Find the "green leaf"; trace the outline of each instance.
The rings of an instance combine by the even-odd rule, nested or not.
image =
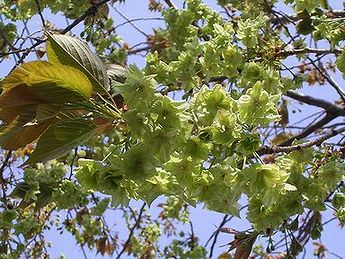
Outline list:
[[[76,178],[81,185],[82,189],[85,191],[91,190],[97,187],[97,181],[99,174],[100,169],[102,168],[102,164],[101,162],[90,159],[79,158],[78,163],[78,167],[75,174]]]
[[[293,257],[294,258],[303,251],[303,247],[295,238],[291,240],[290,250],[291,254]]]
[[[120,65],[114,64],[111,64],[107,65],[107,74],[111,81],[112,80],[117,81],[123,83],[125,82],[126,78],[126,68]]]
[[[341,51],[343,52],[339,55],[338,56],[336,62],[336,64],[338,68],[342,73],[344,78],[345,78],[345,51]]]
[[[53,187],[55,187],[50,184],[52,183],[42,182],[37,182],[38,185],[31,185],[25,182],[19,182],[14,189],[10,195],[11,198],[20,200],[20,202],[18,206],[20,208],[26,208],[32,204],[35,203],[35,210],[38,210],[42,208],[47,205],[50,201],[52,196]]]
[[[12,222],[17,216],[17,214],[15,210],[11,209],[9,210],[4,210],[0,215],[0,226],[2,229],[7,228],[11,228],[12,226]]]
[[[334,195],[332,200],[332,204],[334,208],[338,209],[345,206],[345,195],[342,193],[337,193],[335,194]]]
[[[50,128],[42,135],[37,144],[35,151],[31,154],[30,158],[26,161],[24,165],[40,162],[45,162],[57,158],[66,154],[72,149],[77,146],[83,143],[89,138],[96,132],[96,126],[84,120],[80,119],[78,120],[64,121],[56,124]]]
[[[326,9],[330,9],[330,7],[328,1],[329,0],[320,0],[320,4],[322,8]]]
[[[26,105],[1,109],[0,110],[0,119],[5,123],[0,128],[0,146],[6,149],[13,150],[23,147],[39,138],[50,126],[61,120],[70,120],[73,118],[77,118],[81,115],[76,111],[66,108],[62,108],[61,105],[57,105],[42,103],[43,104],[31,105]]]
[[[67,35],[63,35],[53,34],[47,33],[48,37],[47,51],[48,59],[51,63],[58,64],[68,65],[76,68],[84,73],[88,78],[90,80],[96,91],[104,92],[109,90],[109,81],[107,73],[103,63],[98,56],[91,51],[87,44],[83,42],[76,38]]]
[[[10,101],[14,99],[17,96],[22,99],[21,104],[27,104],[31,102],[38,102],[31,96],[26,98],[23,95],[23,85],[26,86],[29,91],[34,97],[38,98],[42,101],[56,103],[64,103],[79,100],[83,98],[87,99],[91,96],[92,88],[91,84],[87,77],[78,70],[72,67],[59,64],[53,64],[43,61],[32,61],[22,65],[13,71],[7,78],[0,82],[0,86],[4,89],[0,97],[0,102],[3,106],[1,107],[10,107]],[[28,101],[25,103],[25,99]]]
[[[104,212],[105,212],[108,207],[110,200],[110,198],[106,198],[104,199],[99,202],[98,203],[95,207],[91,208],[91,214],[97,216],[102,216]]]
[[[91,96],[92,88],[91,84],[85,75],[78,70],[72,67],[59,64],[52,64],[48,62],[36,61],[23,64],[16,69],[5,79],[0,82],[0,86],[3,90],[0,96],[0,119],[4,122],[0,135],[0,144],[2,148],[14,150],[34,141],[40,136],[53,124],[57,121],[56,116],[62,109],[52,103],[58,104],[77,101],[87,99]],[[68,115],[59,114],[59,118],[65,117]]]
[[[310,15],[305,9],[303,12],[298,14],[298,16],[302,18],[300,22],[297,24],[296,28],[297,32],[301,34],[306,35],[310,34],[315,29],[312,23],[314,23],[313,22]]]

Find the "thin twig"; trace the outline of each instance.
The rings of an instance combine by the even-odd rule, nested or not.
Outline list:
[[[39,0],[35,0],[36,6],[37,6],[38,14],[41,20],[43,27],[46,28],[45,20],[43,16],[41,6],[40,8]]]
[[[116,258],[117,259],[121,258],[121,256],[125,251],[130,242],[135,230],[139,225],[141,220],[144,209],[146,205],[146,203],[144,203],[141,208],[137,219],[134,224],[130,230],[129,236],[124,244],[122,249]]]
[[[190,242],[191,246],[190,244],[190,249],[191,251],[194,250],[195,246],[195,237],[194,228],[191,220],[189,220],[189,223],[191,231],[190,240],[191,240]]]
[[[9,151],[6,155],[4,160],[0,168],[0,177],[2,181],[3,179],[3,174],[6,167],[7,167],[12,154],[12,151]]]
[[[78,148],[77,146],[74,150],[74,154],[71,161],[70,168],[70,173],[68,179],[71,180],[73,175],[74,163],[75,162],[78,155]]]
[[[124,19],[134,27],[132,28],[134,28],[139,32],[145,36],[147,39],[148,35],[147,33],[146,33],[141,29],[134,23],[133,24],[132,20],[125,15],[115,7],[112,8]]]
[[[311,58],[307,57],[307,58],[318,71],[326,80],[337,92],[344,102],[345,102],[345,92],[331,76],[323,69],[322,69],[318,66],[315,63]]]
[[[114,27],[115,30],[122,26],[132,22],[139,21],[149,21],[156,20],[160,21],[164,20],[163,18],[159,17],[150,17],[144,18],[144,17],[142,18],[137,18],[129,20],[119,24]]]
[[[324,49],[310,48],[306,47],[306,48],[301,49],[283,50],[277,53],[277,56],[280,57],[287,57],[292,55],[296,55],[312,53],[318,55],[328,54],[332,54],[336,55],[342,52],[343,50],[338,48],[330,49]]]
[[[80,245],[84,258],[84,259],[88,259],[88,258],[85,251],[84,246],[85,245]]]
[[[170,0],[164,0],[164,1],[170,8],[177,9],[176,5]]]
[[[144,51],[148,51],[152,49],[150,48],[152,47],[147,46],[143,47],[127,51],[128,56],[129,55],[132,55],[137,54]]]
[[[4,179],[4,175],[3,175],[6,168],[9,164],[10,159],[12,155],[12,151],[8,151],[2,164],[0,168],[0,186],[2,190],[3,195],[2,195],[5,202],[7,201],[6,188],[7,190],[6,184],[6,180]]]
[[[68,32],[78,25],[81,22],[87,17],[93,15],[97,13],[101,6],[102,6],[111,0],[103,0],[96,4],[95,4],[86,10],[84,14],[83,15],[79,17],[75,20],[68,26],[62,31],[62,34],[64,34]]]
[[[207,242],[205,246],[207,246],[209,241],[213,238],[213,239],[210,250],[209,257],[212,258],[214,251],[215,246],[220,232],[220,230],[229,220],[228,215],[225,215],[222,220],[218,227],[211,236]],[[231,216],[230,219],[232,218]]]
[[[329,254],[331,254],[336,257],[340,259],[345,259],[345,257],[343,257],[333,252],[329,252]]]

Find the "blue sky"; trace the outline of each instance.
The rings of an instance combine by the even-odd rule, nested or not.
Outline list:
[[[201,243],[204,244],[215,229],[223,217],[223,215],[215,212],[206,211],[202,209],[202,205],[198,205],[195,209],[191,208],[191,218],[193,222],[196,233],[201,239]],[[53,229],[47,233],[47,239],[52,241],[53,245],[49,250],[51,254],[52,258],[57,258],[61,252],[68,258],[82,258],[82,253],[79,247],[75,246],[75,240],[68,233],[61,235]],[[326,226],[321,239],[331,250],[341,256],[345,256],[345,250],[342,244],[345,237],[345,231],[340,229],[337,225],[337,221],[333,221]],[[148,1],[131,1],[127,0],[126,4],[116,7],[129,18],[150,17],[159,17],[159,14],[149,12],[146,7]],[[142,34],[132,29],[131,25],[127,24],[119,28],[118,32],[130,46],[146,39]],[[332,100],[337,98],[336,94],[328,87],[320,86],[314,87],[305,87],[302,92]],[[136,24],[148,34],[152,33],[152,28],[163,24],[157,21],[143,21]],[[46,11],[43,16],[61,28],[65,26],[65,19],[58,15],[55,16]],[[243,220],[235,219],[227,226],[240,230],[248,229],[249,225]],[[291,117],[292,122],[297,120],[306,114],[316,111],[315,107],[307,106],[302,106],[303,113]],[[140,56],[133,56],[129,58],[129,63],[134,63],[141,67],[145,64],[144,59]],[[233,237],[227,234],[220,234],[218,245],[223,245],[230,242]],[[120,214],[111,215],[108,212],[108,217],[116,218],[114,227],[120,229],[124,221],[120,218]],[[11,66],[10,62],[3,63],[0,72],[0,78],[6,75]],[[111,13],[114,18],[115,24],[120,24],[125,20],[121,17],[113,9]],[[39,28],[41,23],[39,17],[36,16],[32,18],[32,29]],[[155,210],[155,205],[162,201],[160,197],[152,206],[152,214],[158,213],[156,208]],[[334,6],[341,9],[343,1],[335,1],[329,1],[337,6]],[[219,255],[223,251],[227,248],[217,247],[215,255]],[[203,1],[211,6],[215,7],[215,0]],[[328,212],[324,214],[325,221],[333,216]],[[95,252],[87,253],[89,258],[96,258]],[[336,74],[336,79],[343,84],[343,79],[340,75]],[[306,258],[310,258],[312,251],[309,244],[309,251]],[[178,5],[182,6],[182,1],[174,0]],[[80,31],[82,26],[78,26],[74,32]],[[139,202],[133,202],[134,205],[142,203]],[[326,258],[336,258],[330,255]],[[245,217],[244,212],[240,216]],[[126,233],[123,233],[124,239]]]

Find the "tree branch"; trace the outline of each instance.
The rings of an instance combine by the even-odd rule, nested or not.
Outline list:
[[[150,46],[146,46],[144,47],[138,48],[130,50],[127,51],[128,56],[129,55],[132,55],[137,54],[144,51],[150,51],[151,49],[151,47]]]
[[[195,242],[196,240],[194,230],[194,228],[191,220],[189,220],[190,230],[191,230],[190,239],[191,240],[190,243],[190,249],[191,251],[194,250],[195,246]]]
[[[333,104],[325,100],[316,98],[299,93],[293,90],[286,91],[286,96],[287,96],[298,101],[325,109],[326,115],[321,119],[315,123],[306,128],[302,131],[296,135],[287,140],[280,144],[280,146],[286,146],[290,145],[295,140],[303,139],[322,127],[334,119],[339,116],[345,116],[345,109],[338,105]]]
[[[4,160],[0,168],[0,180],[3,182],[4,181],[3,174],[5,170],[6,167],[8,166],[10,158],[11,158],[12,152],[13,151],[9,151],[6,155]]]
[[[291,145],[294,140],[299,140],[304,138],[308,136],[316,131],[320,129],[325,125],[337,117],[338,116],[330,113],[326,113],[326,114],[323,118],[311,125],[306,128],[301,132],[287,140],[280,144],[280,146],[286,146]]]
[[[75,20],[68,26],[62,31],[62,34],[64,34],[68,32],[76,26],[86,18],[87,17],[96,14],[97,12],[100,8],[102,6],[111,0],[103,0],[96,4],[95,4],[86,10],[84,14],[83,15],[79,17]]]
[[[232,217],[231,216],[229,220],[228,217],[230,216],[226,215],[223,218],[223,219],[220,224],[216,231],[213,233],[209,240],[210,241],[213,236],[213,239],[210,250],[209,257],[212,258],[215,246],[217,242],[217,241],[220,231],[222,228]],[[207,242],[205,246],[207,246]]]
[[[176,5],[170,0],[164,0],[164,1],[170,8],[177,9]]]
[[[343,132],[345,132],[345,127],[344,127],[337,130],[334,129],[329,132],[321,137],[311,141],[305,142],[306,143],[290,146],[276,146],[272,147],[266,146],[262,148],[257,152],[259,155],[268,154],[279,153],[283,152],[288,153],[293,151],[305,149],[314,146],[319,145],[326,140],[331,138]]]
[[[287,23],[296,22],[303,19],[303,16],[296,14],[295,15],[289,14],[291,15],[287,14],[283,13],[284,14],[279,14],[282,16],[279,16],[279,21],[277,17],[272,17],[271,20],[272,23],[282,22]],[[327,18],[331,19],[344,18],[345,16],[345,11],[343,10],[328,10],[330,11],[325,11],[324,13],[327,17]],[[278,11],[277,13],[279,13]]]
[[[132,25],[134,29],[136,29],[139,33],[143,34],[147,39],[148,35],[148,34],[141,29],[134,23],[133,24],[132,20],[125,15],[115,7],[112,8],[124,19],[130,24]]]
[[[7,182],[4,177],[4,175],[3,175],[6,168],[9,164],[10,160],[11,157],[13,152],[12,151],[8,151],[2,164],[0,168],[0,187],[2,190],[2,197],[4,202],[7,203],[7,197],[6,193],[7,187]]]
[[[322,69],[318,66],[315,63],[310,57],[307,57],[307,58],[318,71],[326,80],[337,92],[344,102],[345,102],[345,92],[332,77],[328,74],[326,70],[322,67]],[[320,62],[319,62],[320,64],[322,63]]]
[[[292,90],[288,90],[285,94],[287,96],[293,99],[304,103],[322,108],[326,110],[326,112],[334,114],[338,116],[345,116],[345,109],[342,107],[338,105],[333,104],[325,100],[312,97],[312,96],[305,95],[296,91]]]
[[[283,50],[277,53],[277,57],[284,57],[284,58],[292,55],[305,54],[307,54],[312,53],[317,55],[330,54],[334,54],[336,55],[342,52],[343,50],[339,48],[331,49],[324,49],[310,48],[306,47],[306,48],[301,49]]]
[[[44,28],[46,27],[45,22],[45,20],[43,16],[41,6],[40,8],[39,0],[35,0],[35,1],[37,8],[39,16],[41,20],[42,24]]]
[[[122,255],[125,251],[129,243],[130,242],[135,230],[138,226],[140,223],[144,209],[146,205],[146,203],[144,203],[141,208],[139,212],[138,218],[136,220],[134,224],[130,230],[129,236],[124,244],[122,249],[116,258],[116,259],[120,259]]]

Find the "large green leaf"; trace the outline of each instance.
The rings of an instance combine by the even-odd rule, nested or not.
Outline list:
[[[30,164],[40,162],[45,162],[57,158],[66,154],[75,147],[83,143],[93,135],[96,131],[96,126],[89,122],[82,119],[77,120],[63,121],[57,123],[46,131],[40,138],[37,144],[36,148],[29,158],[24,164]]]
[[[126,79],[126,68],[120,65],[114,64],[111,64],[107,65],[107,73],[110,80],[118,82],[124,83]]]
[[[92,88],[91,84],[87,77],[80,71],[73,67],[59,64],[53,64],[43,61],[32,61],[22,65],[9,74],[10,75],[0,82],[0,87],[4,89],[0,97],[0,102],[1,108],[15,106],[17,102],[13,102],[17,96],[20,105],[34,103],[38,103],[37,98],[42,101],[56,103],[62,103],[71,102],[83,99],[87,99],[91,96]],[[23,87],[30,95],[23,94]]]
[[[96,91],[103,92],[108,91],[110,87],[107,73],[103,63],[97,55],[91,51],[87,44],[73,37],[66,35],[57,34],[53,34],[47,33],[48,37],[47,51],[48,59],[50,62],[55,64],[58,63],[75,67],[85,73],[95,88]]]

